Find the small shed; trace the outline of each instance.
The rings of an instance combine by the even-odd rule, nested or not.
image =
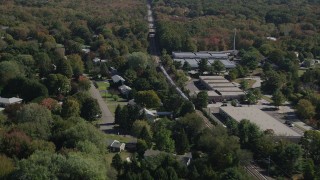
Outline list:
[[[126,95],[128,95],[131,90],[132,90],[129,86],[123,85],[122,85],[117,88],[120,90],[121,94]]]
[[[125,149],[125,143],[122,143],[117,140],[109,140],[108,143],[108,148],[113,152],[120,152]]]

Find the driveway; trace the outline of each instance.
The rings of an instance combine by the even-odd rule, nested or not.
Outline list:
[[[262,80],[261,79],[259,76],[251,76],[247,78],[244,78],[250,80],[255,80],[256,81],[252,86],[252,88],[257,88],[261,87]]]
[[[100,93],[98,89],[92,84],[91,83],[91,87],[89,91],[92,97],[96,99],[97,99],[99,105],[102,113],[101,122],[99,123],[100,127],[100,131],[101,130],[105,132],[111,132],[113,131],[114,123],[114,118],[108,107],[103,98],[102,98]]]

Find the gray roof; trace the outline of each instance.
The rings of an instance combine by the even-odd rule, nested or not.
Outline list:
[[[233,119],[239,122],[244,119],[248,119],[250,122],[254,123],[258,126],[263,130],[272,129],[276,135],[293,136],[302,136],[290,128],[259,109],[252,107],[231,107],[225,106],[227,107],[220,107],[221,111],[227,114]]]
[[[4,98],[0,97],[0,104],[11,104],[18,103],[22,102],[23,99],[18,98],[14,97],[10,98]]]
[[[220,87],[216,88],[216,86],[214,89],[220,92],[243,92],[240,88],[236,87]]]
[[[115,75],[111,77],[113,82],[116,83],[118,83],[120,81],[124,82],[125,81],[122,77],[118,75]]]

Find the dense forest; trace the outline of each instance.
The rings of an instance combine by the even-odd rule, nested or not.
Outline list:
[[[137,179],[141,180],[212,179],[251,179],[244,167],[255,160],[274,177],[291,177],[295,175],[309,179],[319,178],[320,161],[319,156],[320,136],[319,131],[309,131],[304,135],[300,144],[275,140],[270,132],[261,130],[255,125],[246,120],[237,123],[231,120],[227,122],[227,128],[215,124],[211,127],[203,121],[204,117],[201,111],[208,103],[208,97],[205,92],[201,92],[189,101],[179,96],[174,88],[170,86],[157,67],[157,63],[148,53],[148,29],[146,0],[96,0],[89,3],[85,0],[57,0],[53,1],[39,0],[0,0],[0,95],[5,98],[18,97],[23,99],[23,103],[8,105],[0,114],[0,179]],[[320,72],[317,68],[308,70],[302,75],[298,74],[298,64],[320,56],[319,35],[319,1],[279,1],[273,0],[252,2],[233,0],[226,1],[156,0],[152,2],[156,18],[157,38],[163,51],[160,58],[164,67],[174,74],[173,78],[179,86],[183,87],[187,81],[186,74],[188,67],[174,63],[170,55],[171,51],[227,50],[232,48],[233,33],[236,28],[236,46],[243,61],[227,75],[232,79],[245,76],[257,70],[259,64],[266,60],[259,72],[265,79],[261,90],[263,93],[276,94],[295,103],[301,116],[315,126],[319,125],[320,101],[318,91]],[[116,153],[109,151],[107,145],[110,135],[98,130],[101,113],[100,105],[89,92],[91,81],[110,82],[109,93],[114,93],[123,82],[115,83],[110,81],[114,68],[125,80],[125,84],[132,88],[131,92],[120,98],[126,103],[116,107],[114,114],[117,134],[111,137],[124,138],[120,133],[136,138],[136,146],[135,150]],[[151,123],[146,116],[146,108],[171,113]],[[187,164],[178,158],[192,153],[192,162]],[[161,152],[152,156],[146,156],[145,151]],[[261,91],[251,91],[249,95],[261,94]],[[268,41],[267,36],[275,37],[277,41]],[[214,72],[222,71],[217,63]],[[120,93],[113,97],[116,103]],[[123,157],[126,153],[130,154],[129,159]],[[127,103],[134,98],[134,104]]]

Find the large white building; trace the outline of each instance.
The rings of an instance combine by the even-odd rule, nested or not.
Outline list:
[[[275,136],[291,137],[295,137],[300,138],[301,136],[300,134],[296,132],[286,125],[275,119],[266,113],[259,109],[254,107],[239,107],[227,106],[225,107],[220,107],[220,114],[227,118],[229,118],[239,122],[244,119],[246,119],[255,124],[263,131],[268,130],[273,130]]]
[[[199,79],[202,84],[208,89],[208,96],[209,100],[220,101],[226,100],[239,99],[245,95],[245,93],[235,84],[229,81],[222,76],[200,76]]]

